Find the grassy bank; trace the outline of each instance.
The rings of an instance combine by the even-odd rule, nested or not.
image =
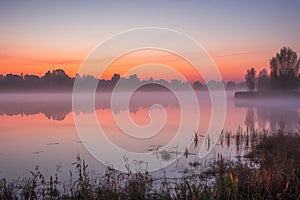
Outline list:
[[[252,150],[246,155],[233,161],[227,160],[220,156],[216,159],[204,173],[182,174],[181,178],[177,179],[168,178],[164,175],[157,181],[147,173],[141,173],[135,174],[129,173],[120,173],[115,170],[108,168],[103,176],[97,176],[90,173],[88,169],[88,165],[78,156],[73,164],[77,174],[70,173],[70,179],[68,183],[62,183],[58,176],[59,172],[48,178],[41,173],[38,167],[32,171],[30,176],[21,179],[17,181],[7,182],[4,178],[0,183],[0,199],[300,199],[300,136],[299,131],[292,133],[283,133],[281,130],[274,134],[270,134],[264,131],[260,132],[256,131],[251,134],[250,139],[256,138],[256,142],[251,142],[252,146]],[[248,138],[237,134],[230,138],[248,143]]]

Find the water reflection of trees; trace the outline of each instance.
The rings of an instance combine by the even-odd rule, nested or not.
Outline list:
[[[56,101],[38,100],[26,101],[10,100],[12,101],[2,99],[0,105],[0,115],[4,115],[4,114],[9,116],[20,115],[24,116],[23,115],[27,116],[42,113],[49,119],[56,120],[60,121],[65,119],[66,115],[70,112],[71,112],[71,102],[69,101]]]
[[[255,116],[254,109],[253,107],[249,107],[246,114],[245,119],[245,124],[247,128],[248,129],[252,132],[254,131],[255,127]]]
[[[299,119],[299,115],[297,110],[296,108],[286,107],[278,107],[280,108],[274,107],[267,108],[263,107],[258,107],[257,110],[258,120],[258,124],[262,126],[265,125],[269,120],[270,125],[269,127],[271,132],[277,131],[278,127],[278,123],[282,121],[283,120],[285,125],[285,129],[288,130],[294,130],[296,127]]]
[[[247,108],[247,112],[245,118],[245,125],[249,130],[253,130],[256,126],[260,129],[270,129],[270,132],[274,132],[278,130],[279,126],[279,122],[284,122],[284,126],[287,131],[296,129],[299,122],[299,114],[300,102],[295,99],[291,100],[272,100],[266,101],[268,100],[254,101],[251,102],[247,101],[236,101],[235,104],[236,107],[242,107]]]
[[[59,121],[64,120],[67,115],[72,111],[72,94],[62,94],[48,93],[50,94],[36,95],[28,95],[24,94],[3,96],[0,97],[0,115],[9,115],[7,116],[22,115],[27,116],[42,113],[49,119]],[[128,109],[132,113],[136,113],[139,109],[143,108],[149,108],[155,104],[159,104],[164,107],[171,106],[171,107],[179,105],[176,98],[173,93],[165,91],[163,92],[139,92],[134,94],[131,99],[129,105],[116,105],[113,109],[113,113],[118,113],[121,111]],[[107,92],[96,95],[95,108],[97,110],[107,109],[111,109],[111,93]],[[81,104],[83,105],[73,111],[77,114],[82,113],[90,113],[94,112],[94,109],[91,109],[91,106],[85,104],[84,99]]]

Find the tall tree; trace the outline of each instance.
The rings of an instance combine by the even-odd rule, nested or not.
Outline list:
[[[256,72],[254,68],[250,68],[252,69],[248,69],[246,75],[245,74],[246,83],[248,90],[253,91],[255,88],[255,80]]]
[[[269,88],[270,82],[267,71],[268,70],[264,69],[260,71],[258,76],[258,80],[257,89],[260,90],[268,90]]]
[[[111,79],[111,81],[114,85],[115,84],[119,81],[120,77],[120,75],[116,73],[115,72]]]
[[[290,48],[288,47],[284,47],[280,50],[281,51],[275,55],[270,61],[271,76],[270,77],[271,87],[274,89],[295,89],[299,87],[299,76],[300,60],[298,57],[297,53]]]

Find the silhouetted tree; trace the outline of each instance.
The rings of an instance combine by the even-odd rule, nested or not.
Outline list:
[[[182,85],[182,81],[181,80],[173,79],[172,81],[171,79],[171,84],[176,87],[180,87]]]
[[[64,88],[64,89],[72,87],[74,82],[74,79],[72,79],[64,72],[65,71],[61,69],[57,69],[55,70],[51,71],[53,72],[48,71],[41,79],[43,82],[44,86],[48,87],[49,88],[61,89]]]
[[[128,80],[132,83],[136,83],[140,81],[136,74],[132,74],[134,75],[130,75]]]
[[[15,74],[10,74],[12,73],[8,74],[5,76],[5,80],[9,82],[22,82],[23,80],[22,76],[17,75]]]
[[[23,83],[23,79],[22,76],[21,76],[14,74],[10,74],[12,73],[8,74],[4,77],[4,85],[8,88],[20,89]]]
[[[270,85],[270,80],[268,76],[267,70],[265,69],[264,69],[260,71],[258,77],[258,82],[257,86],[258,90],[268,90]]]
[[[68,81],[70,78],[64,71],[65,70],[59,69],[55,69],[57,70],[53,70],[52,74],[52,78],[54,82],[58,82],[59,83]]]
[[[23,78],[23,83],[25,87],[29,89],[38,88],[41,86],[41,78],[40,80],[39,76],[34,75],[30,75],[26,74]]]
[[[115,84],[120,80],[120,75],[116,73],[112,76],[111,81],[114,85]]]
[[[246,83],[248,90],[253,91],[255,88],[255,79],[256,73],[254,68],[250,68],[252,69],[248,69],[246,75],[245,74]]]
[[[297,53],[290,48],[286,47],[284,47],[280,50],[281,51],[275,55],[270,61],[270,65],[271,73],[270,82],[273,89],[295,89],[299,87],[299,75],[300,59],[298,59]]]
[[[119,74],[115,73],[111,78],[110,80],[105,80],[103,79],[98,82],[98,88],[96,89],[101,90],[112,90],[120,79],[121,78]]]
[[[0,88],[2,89],[4,86],[4,77],[1,73],[0,75]]]
[[[224,82],[223,81],[219,81],[211,80],[207,82],[206,85],[208,88],[209,89],[221,89],[223,85],[224,88]]]
[[[245,81],[241,82],[237,84],[237,89],[242,90],[247,89],[247,86]]]
[[[179,90],[184,90],[190,87],[192,85],[186,82],[180,81],[182,80],[173,79],[172,81],[171,79],[170,85],[174,88],[178,89]],[[199,83],[201,84],[200,81]]]
[[[158,83],[164,85],[168,85],[169,83],[169,82],[163,79],[160,79],[156,81]]]
[[[236,89],[237,85],[234,81],[228,81],[226,84],[225,88],[228,90],[231,90]]]
[[[193,84],[193,89],[196,90],[200,90],[204,88],[203,84],[199,81],[195,81]]]
[[[44,84],[44,85],[48,86],[51,85],[52,79],[52,74],[49,70],[48,72],[46,72],[44,76],[41,78]]]

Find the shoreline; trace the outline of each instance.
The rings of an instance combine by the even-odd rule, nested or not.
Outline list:
[[[298,90],[285,91],[281,90],[279,92],[279,90],[277,91],[238,91],[234,93],[234,97],[237,99],[252,99],[269,98],[300,98],[300,91]]]

